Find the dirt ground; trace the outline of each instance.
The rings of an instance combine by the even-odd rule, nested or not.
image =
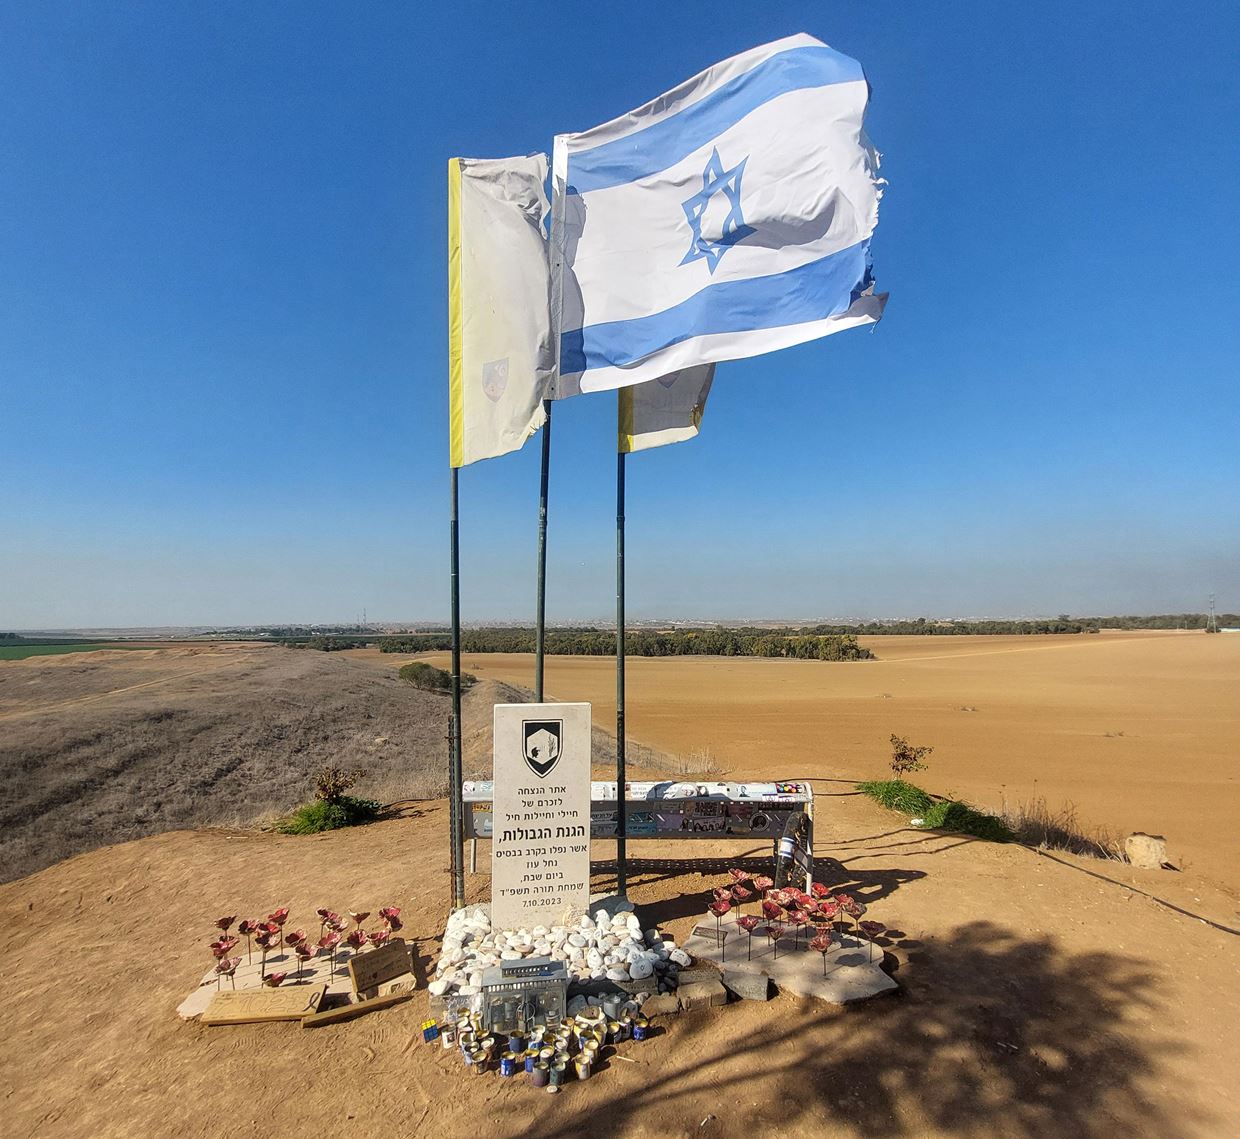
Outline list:
[[[1104,779],[1116,744],[1137,791],[1116,790],[1120,802],[1158,804],[1156,772],[1138,759],[1174,751],[1181,759],[1163,786],[1183,777],[1204,818],[1235,789],[1225,770],[1237,733],[1233,693],[1240,643],[1202,636],[922,643],[900,658],[895,640],[883,638],[884,661],[864,665],[750,661],[634,661],[631,731],[642,741],[686,754],[704,742],[734,772],[814,778],[819,877],[860,897],[892,932],[884,948],[900,993],[843,1010],[784,995],[767,1004],[742,1002],[669,1020],[651,1042],[625,1045],[593,1079],[554,1096],[493,1076],[472,1078],[452,1055],[419,1041],[426,997],[340,1026],[311,1030],[283,1024],[213,1029],[179,1021],[174,1009],[205,968],[216,915],[258,916],[290,904],[294,924],[312,926],[314,909],[401,906],[422,961],[433,961],[449,897],[446,808],[440,800],[409,804],[372,826],[306,838],[242,830],[178,831],[91,851],[0,887],[0,1131],[7,1136],[271,1136],[356,1128],[365,1133],[540,1139],[585,1136],[795,1136],[1219,1137],[1240,1134],[1240,928],[1234,891],[1192,864],[1185,872],[1151,871],[913,830],[852,790],[853,777],[878,773],[891,730],[937,746],[929,786],[969,791],[953,766],[972,754],[1014,785],[999,761],[1014,754],[1077,778]],[[740,857],[767,857],[768,849],[703,842],[686,863],[684,844],[640,842],[632,894],[646,920],[683,938],[702,912],[705,891]],[[607,720],[608,661],[549,659],[547,687],[559,697],[594,699],[596,724]],[[468,671],[523,682],[523,661],[470,656]],[[1166,824],[1174,849],[1201,849],[1192,862],[1227,861],[1210,836],[1181,835]],[[595,842],[596,889],[609,888],[612,843]],[[488,877],[469,876],[470,898],[486,900]]]
[[[706,747],[723,769],[747,775],[792,778],[828,774],[863,779],[885,775],[892,732],[936,749],[916,781],[934,793],[953,793],[992,809],[1008,803],[1043,796],[1053,809],[1072,801],[1081,818],[1125,834],[1139,830],[1166,835],[1176,864],[1240,891],[1240,636],[1153,632],[1041,637],[862,637],[880,660],[848,663],[714,658],[630,658],[627,673],[627,726],[631,735],[654,747],[684,755]],[[545,685],[557,698],[592,701],[596,725],[614,723],[614,663],[610,658],[548,657]],[[464,667],[475,675],[532,685],[532,657],[466,654]],[[355,656],[384,667],[409,659],[362,649]]]
[[[541,1139],[586,1136],[819,1136],[1214,1137],[1240,1133],[1234,1074],[1240,1064],[1240,939],[1093,875],[1093,867],[1016,848],[909,831],[845,785],[823,780],[816,785],[831,823],[819,828],[817,851],[824,880],[859,895],[892,931],[886,957],[902,987],[900,993],[843,1010],[788,996],[697,1012],[668,1021],[651,1042],[625,1045],[592,1080],[551,1096],[515,1081],[470,1077],[455,1056],[419,1042],[426,997],[337,1027],[308,1030],[285,1024],[213,1029],[179,1021],[173,1010],[206,966],[213,919],[220,913],[262,914],[287,903],[299,925],[313,925],[313,909],[401,905],[422,959],[433,959],[448,899],[444,805],[412,804],[402,818],[310,839],[251,832],[175,832],[85,854],[0,888],[0,960],[4,960],[0,1078],[5,1136],[248,1137],[336,1132]],[[683,938],[702,910],[704,892],[736,858],[766,851],[721,846],[707,876],[682,863],[647,864],[631,892],[646,918]],[[1161,891],[1167,871],[1123,874],[1146,892]],[[640,851],[647,859],[684,857],[684,847],[650,843]],[[467,883],[472,898],[484,899],[488,879],[478,874]]]

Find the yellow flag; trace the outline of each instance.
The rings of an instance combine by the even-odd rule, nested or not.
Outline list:
[[[687,368],[657,379],[619,389],[618,449],[625,454],[691,439],[698,434],[707,399],[714,377],[715,365],[711,363]]]
[[[489,160],[454,158],[449,161],[449,409],[451,466],[458,467],[518,450],[544,423],[542,404],[554,372],[550,317],[550,281],[544,220],[549,209],[544,187],[547,170],[546,155]]]

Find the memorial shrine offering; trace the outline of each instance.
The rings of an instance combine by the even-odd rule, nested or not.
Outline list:
[[[328,908],[320,908],[304,928],[295,928],[288,907],[280,907],[262,918],[237,919],[235,913],[215,920],[217,936],[207,947],[216,962],[177,1010],[183,1018],[201,1017],[204,1024],[252,1023],[267,1020],[299,1020],[305,1025],[328,1023],[408,998],[415,984],[410,946],[395,935],[402,927],[399,907],[386,906],[373,911],[347,911],[347,918]]]
[[[485,906],[476,906],[452,912],[443,939],[443,949],[430,990],[432,996],[474,998],[483,992],[485,969],[529,958],[544,958],[564,965],[566,982],[582,984],[605,981],[616,983],[654,981],[643,988],[665,992],[675,989],[680,968],[690,965],[690,956],[653,930],[644,933],[636,915],[630,912],[612,915],[601,908],[569,925],[542,926],[512,930],[495,930]],[[569,1013],[581,1007],[568,1004]]]
[[[483,1017],[470,1011],[461,1011],[441,1026],[432,1020],[424,1023],[424,1039],[439,1038],[444,1049],[457,1048],[467,1069],[474,1075],[493,1073],[504,1079],[523,1077],[530,1086],[556,1093],[570,1080],[589,1080],[601,1058],[625,1042],[646,1040],[650,1031],[649,1020],[628,1003],[610,1010],[600,1006],[588,1006],[570,1018],[533,1023],[517,1031],[498,1031]]]

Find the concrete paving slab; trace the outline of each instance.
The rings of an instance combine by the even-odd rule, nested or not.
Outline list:
[[[342,996],[352,997],[353,990],[347,964],[353,952],[346,947],[337,950],[333,964],[331,956],[323,954],[302,965],[299,979],[297,957],[287,946],[281,951],[267,953],[266,975],[283,972],[287,975],[280,988],[302,985],[327,985],[324,1004],[330,1004],[334,998]],[[217,989],[231,991],[234,987],[237,991],[262,987],[263,970],[260,953],[253,952],[251,961],[247,962],[245,947],[243,942],[233,954],[243,957],[233,980],[225,977],[218,982],[213,967],[207,970],[198,986],[178,1007],[177,1012],[184,1019],[191,1019],[203,1013]]]
[[[734,913],[730,913],[718,924],[718,935],[714,916],[707,914],[682,947],[698,961],[709,961],[732,973],[764,974],[781,989],[839,1004],[849,1003],[898,989],[898,984],[881,969],[883,950],[868,941],[850,934],[836,934],[836,943],[824,956],[808,948],[808,933],[803,931],[798,945],[791,934],[780,940],[776,957],[775,947],[761,932],[755,933],[750,944],[748,933],[735,924]]]

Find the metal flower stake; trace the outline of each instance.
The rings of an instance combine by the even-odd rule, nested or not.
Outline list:
[[[751,915],[743,915],[737,918],[737,924],[748,934],[748,953],[747,960],[752,960],[752,939],[754,931],[760,925],[760,920],[757,916]]]
[[[809,943],[810,948],[817,951],[822,955],[823,969],[823,976],[826,977],[826,967],[825,958],[834,941],[832,934],[826,930],[822,930],[813,937]]]

